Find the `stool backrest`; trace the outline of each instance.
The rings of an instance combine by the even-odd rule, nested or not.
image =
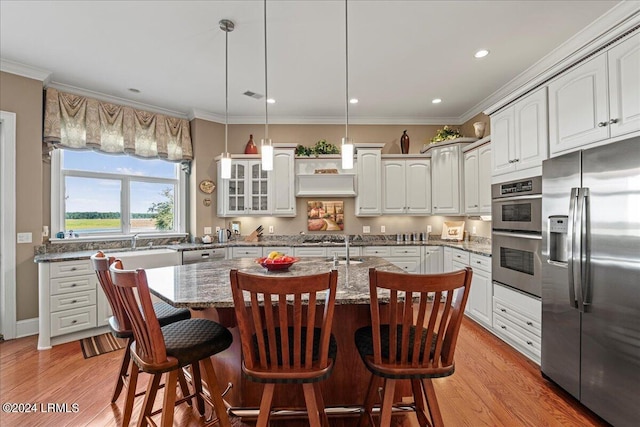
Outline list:
[[[138,358],[148,365],[157,367],[168,363],[164,338],[152,303],[145,270],[141,268],[134,270],[123,270],[121,259],[116,259],[110,267],[111,278],[119,298],[131,322],[135,340],[132,348]]]
[[[124,307],[120,301],[112,282],[109,270],[110,265],[115,261],[115,258],[106,256],[101,250],[95,254],[91,256],[91,261],[101,287],[111,308],[112,312],[117,324],[111,325],[119,332],[130,332],[132,329],[130,321]]]
[[[452,369],[456,342],[469,292],[472,274],[472,269],[468,268],[450,273],[423,275],[379,271],[372,267],[369,271],[374,364],[397,368],[399,374],[406,374],[409,369],[432,369],[434,374],[448,372]],[[378,293],[382,288],[389,291],[389,303],[385,310],[380,309]],[[381,341],[388,338],[388,354],[383,355]],[[383,336],[381,329],[387,331]]]
[[[337,271],[314,275],[297,277],[258,276],[231,270],[230,277],[236,315],[240,332],[245,366],[250,369],[282,371],[291,370],[299,371],[323,369],[329,365],[328,356],[337,285]],[[324,303],[320,306],[318,302],[323,299]],[[314,353],[314,340],[317,344]]]

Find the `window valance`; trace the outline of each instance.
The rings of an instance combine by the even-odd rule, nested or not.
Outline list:
[[[172,161],[184,161],[193,159],[189,120],[149,112],[63,92],[49,87],[46,91],[44,119],[44,130],[43,141],[50,147],[57,147],[79,149],[93,149],[108,153],[125,153],[147,158],[160,158]]]

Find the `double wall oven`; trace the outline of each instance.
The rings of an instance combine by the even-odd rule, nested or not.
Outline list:
[[[495,282],[508,286],[537,297],[541,297],[541,259],[542,225],[541,221],[542,211],[542,177],[535,177],[492,185],[492,275]]]

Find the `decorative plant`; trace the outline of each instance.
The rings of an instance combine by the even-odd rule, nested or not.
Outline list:
[[[309,157],[313,155],[317,157],[322,154],[340,154],[340,149],[336,145],[329,143],[324,139],[320,139],[313,147],[305,147],[301,145],[297,145],[295,154],[299,156],[305,156]]]
[[[431,143],[435,143],[439,142],[459,138],[463,136],[458,129],[455,129],[445,125],[443,129],[438,129],[435,136],[431,139]]]

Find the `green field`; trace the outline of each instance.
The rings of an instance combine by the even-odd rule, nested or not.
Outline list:
[[[85,230],[107,230],[120,229],[120,219],[115,218],[113,219],[65,219],[65,229],[68,230],[80,231]],[[139,228],[154,228],[155,224],[155,219],[132,219],[132,227]]]

